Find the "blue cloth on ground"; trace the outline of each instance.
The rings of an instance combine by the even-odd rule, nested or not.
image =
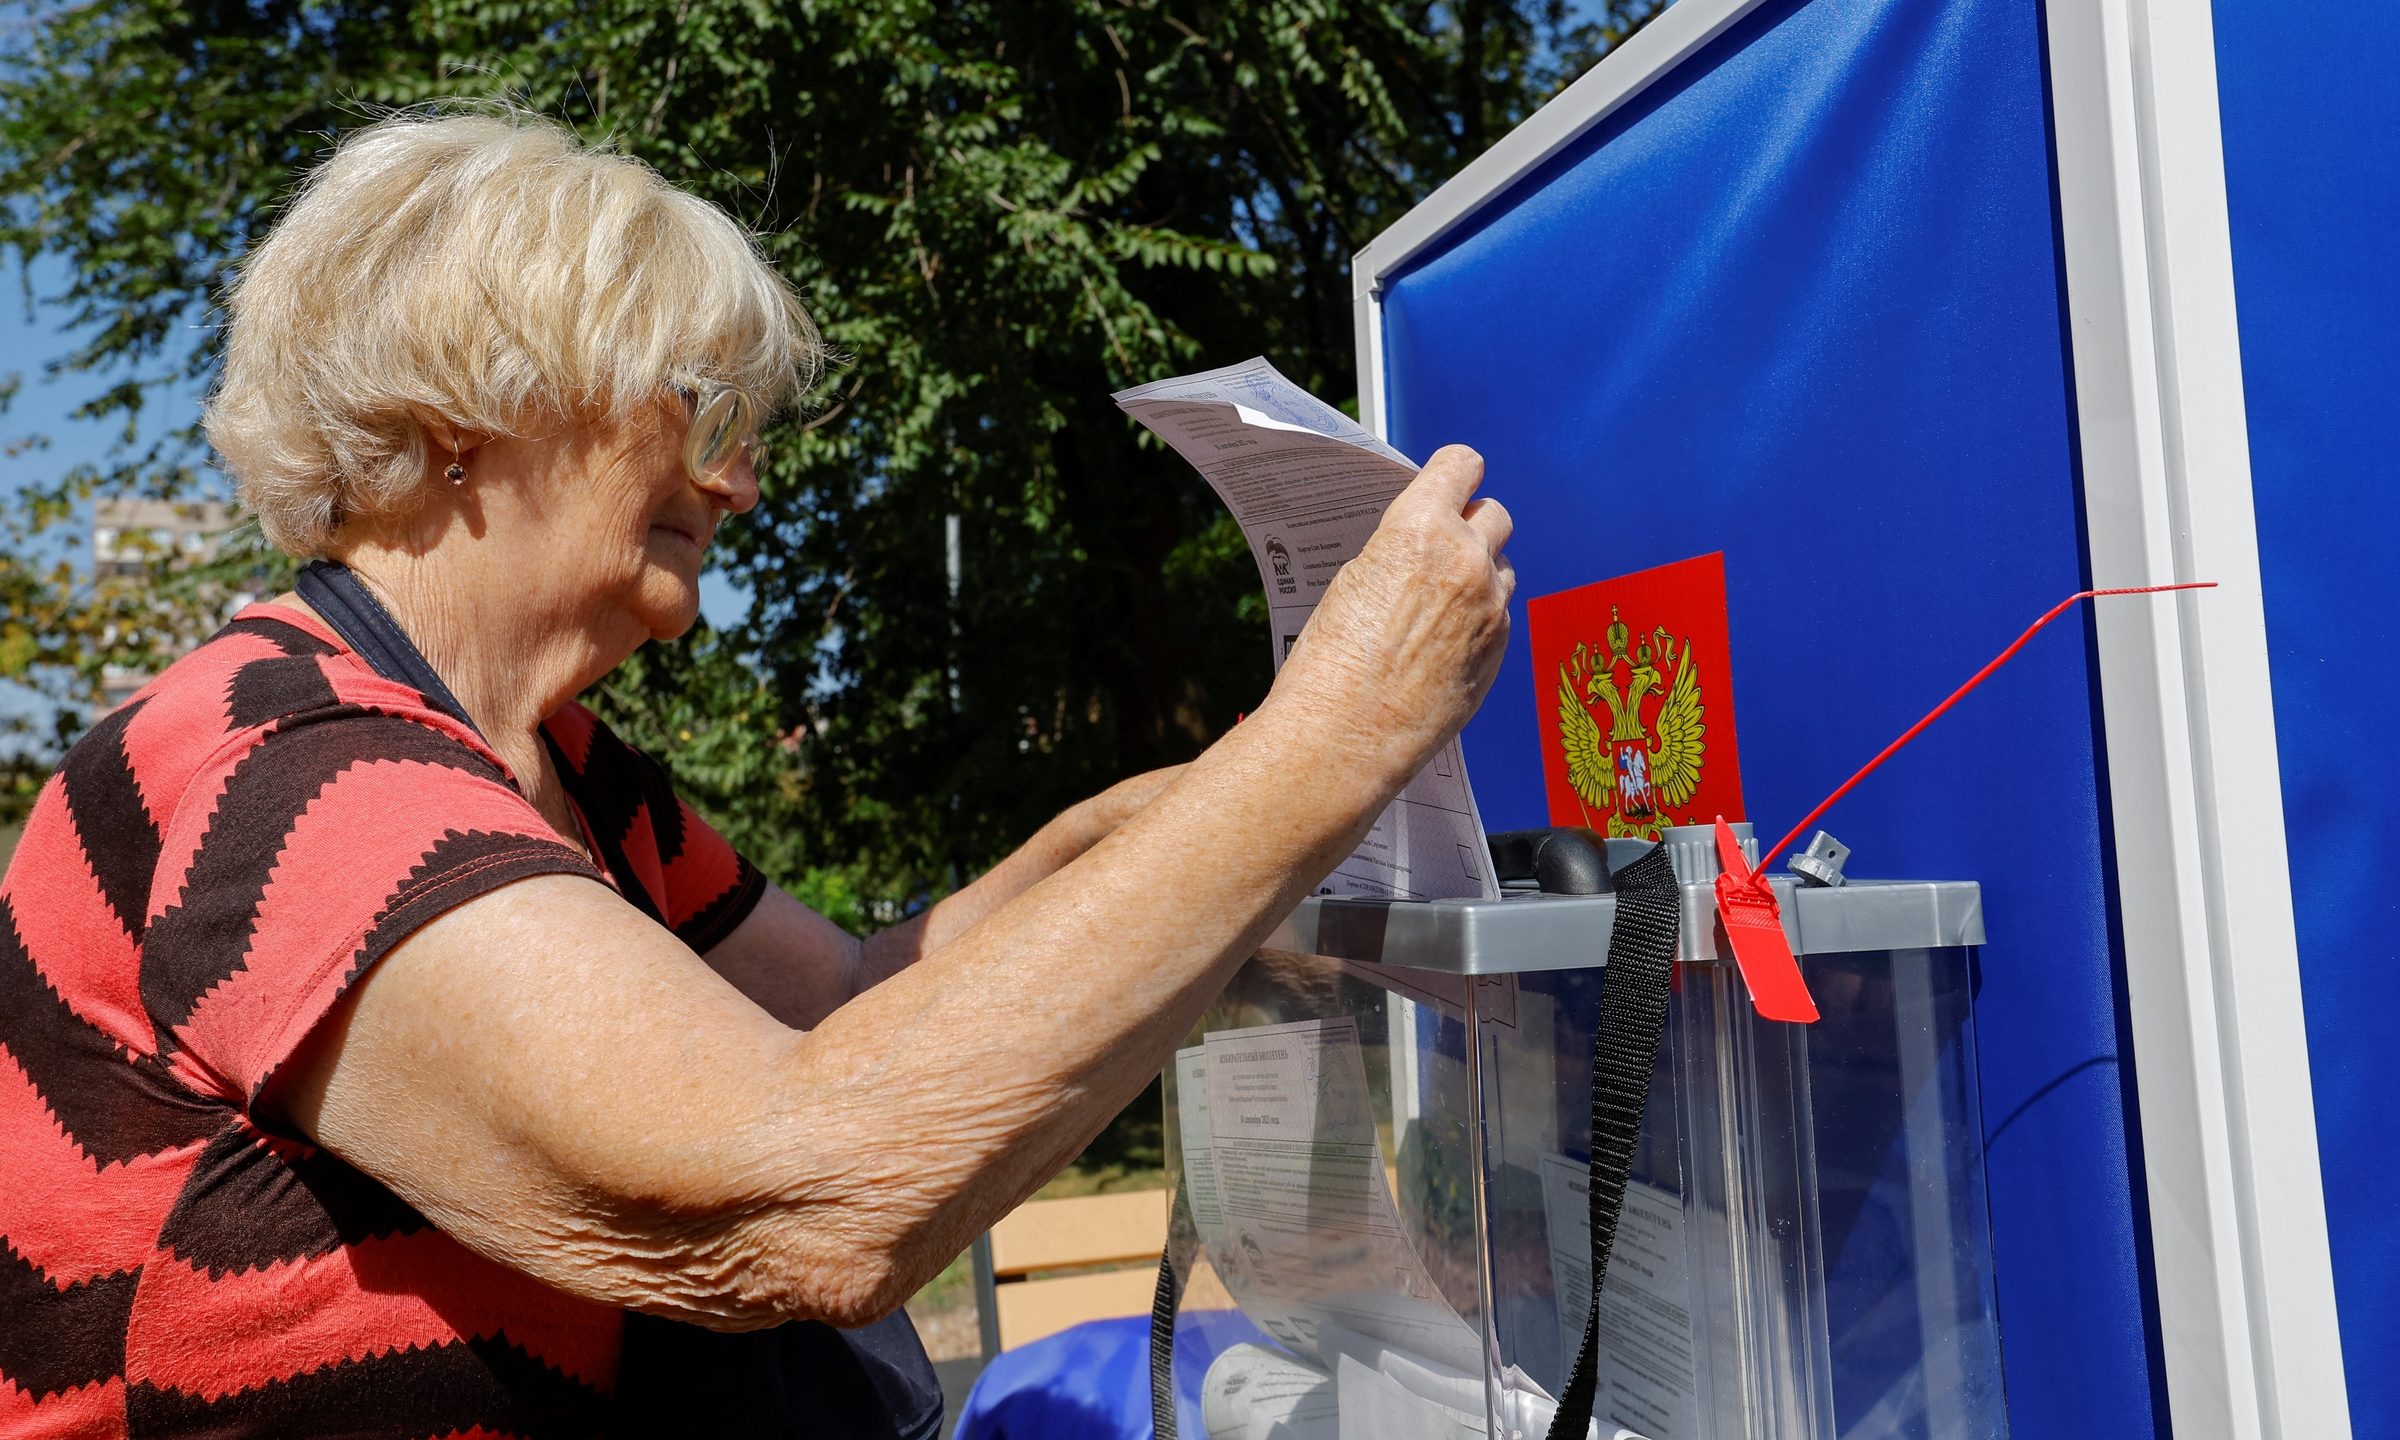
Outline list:
[[[1149,1440],[1153,1433],[1149,1380],[1149,1317],[1141,1316],[1088,1322],[999,1355],[982,1373],[963,1407],[955,1440]],[[1274,1343],[1237,1311],[1188,1311],[1179,1316],[1176,1379],[1180,1435],[1202,1437],[1199,1386],[1215,1357],[1234,1343]]]
[[[996,1356],[978,1379],[964,1407],[956,1433],[957,1440],[1130,1440],[1151,1435],[1149,1372],[1149,1316],[1087,1322]]]

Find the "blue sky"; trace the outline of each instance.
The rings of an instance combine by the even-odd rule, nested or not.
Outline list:
[[[48,446],[19,453],[0,453],[0,489],[11,497],[28,481],[56,476],[76,464],[103,461],[121,434],[121,425],[72,420],[70,412],[101,385],[98,376],[69,375],[53,382],[45,379],[46,368],[72,351],[76,337],[63,329],[63,312],[42,306],[29,315],[24,298],[24,273],[11,256],[0,268],[0,376],[14,371],[22,377],[22,387],[5,415],[0,415],[0,432],[11,444],[29,435],[47,436]],[[739,622],[748,611],[749,594],[713,571],[702,576],[702,610],[712,625],[723,627]],[[168,429],[196,419],[200,396],[195,390],[155,400],[144,428]],[[36,296],[54,293],[63,286],[64,267],[54,260],[37,261],[33,277]]]
[[[98,376],[68,376],[54,383],[44,380],[47,365],[68,355],[76,337],[63,329],[62,312],[29,314],[25,298],[25,275],[12,256],[0,271],[0,374],[15,373],[23,384],[0,424],[12,452],[26,436],[41,435],[50,441],[46,448],[0,455],[0,482],[11,496],[28,480],[53,476],[77,464],[102,460],[121,432],[117,426],[70,419],[70,412],[101,384]],[[51,262],[36,266],[35,291],[54,291],[62,285],[64,266]],[[197,397],[179,396],[162,408],[179,419],[194,412]]]

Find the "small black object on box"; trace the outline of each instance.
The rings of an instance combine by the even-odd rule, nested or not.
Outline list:
[[[1546,894],[1586,895],[1614,893],[1607,857],[1608,843],[1593,831],[1571,827],[1496,832],[1487,837],[1497,879],[1504,890],[1536,890]]]

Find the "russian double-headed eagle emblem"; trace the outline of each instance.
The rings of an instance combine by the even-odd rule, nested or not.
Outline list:
[[[1658,838],[1663,828],[1677,823],[1668,808],[1686,804],[1699,786],[1706,746],[1698,665],[1688,638],[1679,654],[1670,633],[1661,626],[1637,641],[1612,604],[1605,657],[1583,643],[1560,666],[1557,699],[1560,734],[1571,788],[1586,808],[1586,824],[1612,837]]]

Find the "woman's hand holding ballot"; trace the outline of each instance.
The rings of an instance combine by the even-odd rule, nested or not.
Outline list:
[[[1275,687],[1275,698],[1314,712],[1329,726],[1348,727],[1360,746],[1383,752],[1403,785],[1479,707],[1506,649],[1515,576],[1503,551],[1514,522],[1497,500],[1471,498],[1483,478],[1483,460],[1474,450],[1454,444],[1435,453],[1409,488],[1393,501],[1363,552],[1340,571],[1301,637]]]

